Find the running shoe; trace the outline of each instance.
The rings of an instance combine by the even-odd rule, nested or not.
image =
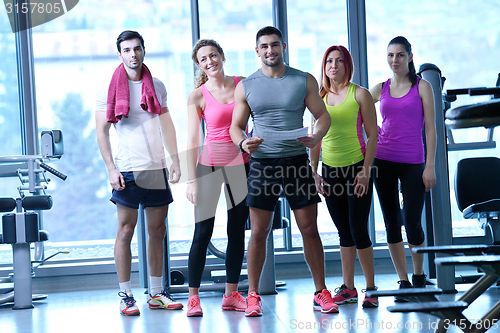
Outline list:
[[[262,308],[261,297],[257,294],[254,292],[250,292],[247,297],[246,300],[246,305],[245,316],[249,317],[262,316]]]
[[[235,291],[229,296],[223,295],[222,308],[223,310],[236,311],[245,311],[247,307],[245,299],[239,292]]]
[[[176,302],[173,298],[168,292],[163,290],[163,291],[159,293],[154,296],[149,295],[149,297],[148,304],[150,309],[160,309],[175,310],[182,309],[183,307],[182,303],[178,302]]]
[[[339,313],[338,306],[333,300],[331,294],[327,289],[323,289],[322,291],[315,294],[313,304],[313,310],[316,311],[320,311],[323,313]]]
[[[139,309],[136,304],[136,301],[133,296],[130,296],[124,292],[120,291],[118,294],[122,299],[120,303],[120,311],[122,315],[131,316],[141,315]]]
[[[413,288],[412,284],[409,281],[405,280],[400,280],[399,282],[398,280],[399,288],[400,289],[404,289]],[[405,298],[399,296],[395,296],[395,302],[407,302],[409,301]]]
[[[366,294],[362,304],[363,309],[364,308],[373,308],[378,307],[378,298],[377,296],[373,297],[367,297]],[[368,287],[365,289],[361,291],[364,292],[372,290],[377,290],[377,287]]]
[[[198,295],[193,295],[189,297],[189,298],[187,306],[188,307],[187,316],[190,317],[198,317],[203,316],[203,312],[200,304],[200,300]]]
[[[342,284],[341,286],[335,289],[335,295],[333,298],[333,300],[336,304],[357,303],[358,299],[358,296],[356,288],[353,290],[348,289],[346,285]]]
[[[426,286],[426,274],[418,275],[413,274],[412,277],[412,284],[414,288],[425,288]]]

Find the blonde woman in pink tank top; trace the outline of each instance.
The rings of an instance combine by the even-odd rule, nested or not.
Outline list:
[[[193,49],[192,58],[199,68],[196,80],[196,88],[188,97],[188,178],[186,194],[188,200],[195,205],[195,229],[188,262],[189,295],[187,316],[202,316],[203,313],[198,295],[205,263],[207,248],[214,230],[215,214],[221,191],[221,185],[224,184],[228,219],[227,223],[226,284],[222,302],[222,310],[245,311],[246,307],[245,299],[238,292],[238,283],[244,255],[245,227],[248,216],[248,208],[246,204],[247,187],[246,178],[248,171],[246,154],[242,154],[237,146],[232,142],[229,133],[234,105],[234,90],[242,77],[226,76],[223,68],[225,57],[223,50],[215,40],[204,39],[197,42]],[[204,120],[206,131],[205,139],[199,156],[201,118]]]
[[[375,102],[380,101],[380,112],[382,116],[382,124],[379,130],[379,139],[374,164],[374,181],[384,218],[389,250],[399,278],[399,288],[426,287],[426,277],[423,270],[423,254],[411,253],[414,271],[411,284],[408,278],[404,245],[401,232],[401,223],[405,226],[409,249],[425,245],[425,236],[420,222],[426,193],[436,184],[435,168],[436,135],[433,92],[430,83],[416,76],[411,45],[405,37],[399,36],[390,41],[387,51],[387,61],[393,73],[392,78],[373,87],[371,93]],[[424,146],[421,132],[425,128],[427,154],[424,157]],[[404,207],[399,203],[398,181],[401,185]],[[396,302],[404,300],[396,298]]]

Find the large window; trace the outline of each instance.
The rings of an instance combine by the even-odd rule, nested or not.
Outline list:
[[[17,70],[15,40],[15,36],[12,32],[8,17],[3,9],[0,13],[0,48],[3,54],[3,60],[0,64],[0,140],[1,144],[0,153],[0,157],[11,155],[22,155],[21,140],[21,118],[19,108]],[[20,184],[19,179],[15,177],[13,178],[0,178],[0,197],[10,197],[17,198],[19,195],[16,189]],[[11,246],[7,245],[0,245],[0,263],[8,263],[12,262]],[[2,164],[0,164],[0,175],[2,172]],[[0,224],[0,234],[2,232]]]
[[[213,1],[200,1],[200,38],[205,39],[214,39],[220,44],[224,51],[226,57],[224,70],[226,75],[247,77],[260,67],[260,60],[255,53],[255,35],[261,27],[272,25],[272,7],[269,1],[260,1],[244,2],[233,0],[217,0]],[[227,220],[227,208],[222,188],[216,213],[216,217],[212,242],[218,248],[224,251],[227,243],[227,234],[226,230]],[[183,195],[182,199],[189,203],[189,207],[187,211],[189,224],[192,228],[187,236],[191,237],[194,223],[194,208]],[[282,240],[277,239],[276,246],[282,246]],[[246,231],[248,237],[250,232]]]
[[[322,57],[327,48],[333,45],[343,45],[348,47],[347,23],[346,0],[335,0],[326,2],[306,1],[288,2],[288,23],[289,61],[291,66],[310,73],[319,81],[320,79]],[[339,245],[339,240],[337,230],[328,212],[324,199],[318,206],[318,227],[324,246]],[[292,247],[302,247],[302,239],[292,213]],[[311,113],[306,109],[304,120],[304,126],[311,126]]]
[[[44,213],[44,228],[50,232],[50,241],[46,243],[47,255],[68,248],[72,253],[59,259],[112,257],[117,220],[115,206],[109,202],[110,192],[107,173],[95,140],[94,105],[96,89],[107,85],[113,71],[121,63],[116,54],[116,38],[122,30],[138,30],[145,38],[146,62],[153,74],[165,83],[168,93],[168,104],[177,132],[178,148],[184,161],[187,136],[187,97],[193,89],[193,64],[191,58],[192,41],[190,6],[189,0],[86,0],[64,15],[33,29],[33,48],[35,64],[36,99],[39,130],[62,129],[66,154],[52,165],[69,176],[65,182],[53,177],[48,192],[54,197],[54,208]],[[472,2],[457,0],[438,2],[427,0],[398,2],[397,7],[389,0],[366,0],[369,83],[370,87],[392,75],[386,62],[386,44],[396,35],[405,35],[412,43],[416,68],[427,62],[436,64],[447,79],[445,89],[494,85],[497,78],[500,28],[497,23],[500,10],[494,1],[484,0]],[[254,49],[256,31],[263,26],[272,24],[272,2],[267,0],[244,2],[233,0],[199,0],[201,38],[212,38],[220,43],[226,54],[226,74],[248,76],[261,66]],[[348,46],[346,0],[320,1],[297,0],[287,2],[289,65],[308,72],[319,79],[321,58],[327,47],[336,44]],[[0,138],[2,143],[1,156],[21,154],[21,120],[18,101],[15,40],[6,15],[0,15],[0,42],[3,52],[3,61],[0,65]],[[194,226],[193,205],[185,198],[186,171],[180,184],[172,186],[175,202],[169,211],[169,234],[172,254],[187,253]],[[464,221],[454,202],[453,181],[456,164],[463,156],[498,156],[498,149],[450,152],[449,156],[452,208],[455,235],[472,235],[481,234],[474,221]],[[318,205],[318,226],[325,246],[338,246],[338,235],[324,203]],[[221,194],[214,237],[220,240],[225,239],[226,205]],[[457,130],[454,137],[457,142],[477,141],[487,137],[484,129]],[[18,180],[1,178],[0,196],[17,196]],[[376,243],[385,243],[383,220],[375,194]],[[292,246],[299,249],[303,242],[292,215]],[[1,246],[0,263],[11,262],[10,247]],[[453,106],[477,101],[470,98],[460,97]],[[277,248],[285,245],[282,237],[276,237]],[[310,127],[310,117],[306,117],[303,124]]]
[[[392,74],[386,61],[387,44],[394,36],[403,35],[412,43],[415,65],[417,69],[424,63],[432,63],[438,66],[446,79],[444,90],[456,88],[494,86],[499,72],[498,57],[500,50],[500,27],[497,22],[500,11],[497,2],[485,0],[472,2],[455,0],[438,2],[429,0],[399,1],[395,7],[393,1],[385,0],[366,0],[369,81],[370,87],[389,78]],[[483,156],[499,156],[499,148],[473,151],[449,152],[450,185],[453,221],[453,232],[455,236],[480,235],[484,232],[478,228],[476,220],[464,220],[455,203],[454,184],[454,174],[457,163],[462,157]],[[457,142],[467,142],[485,140],[488,134],[484,128],[471,129],[454,131],[454,137]],[[382,216],[377,201],[375,205],[376,218],[377,242],[386,242]],[[453,107],[480,101],[481,97],[474,98],[460,97],[452,105]],[[497,132],[495,139],[500,138]]]
[[[39,131],[47,129],[61,129],[64,135],[65,155],[53,165],[69,176],[65,182],[57,180],[52,182],[49,189],[54,198],[54,207],[44,214],[44,228],[50,232],[51,238],[47,245],[47,255],[56,250],[69,249],[72,253],[59,259],[113,256],[113,247],[117,224],[116,207],[108,200],[111,195],[107,172],[98,149],[95,132],[94,107],[96,90],[107,85],[113,72],[120,62],[117,56],[116,37],[124,30],[136,30],[144,36],[146,53],[145,62],[155,76],[165,83],[168,93],[167,103],[177,130],[178,148],[182,152],[186,145],[186,118],[185,106],[187,95],[192,88],[192,67],[189,59],[191,35],[189,1],[141,0],[129,1],[92,0],[83,2],[62,17],[33,29],[33,40]],[[184,196],[185,187],[181,184],[172,187],[176,204],[170,208],[170,224],[177,227],[171,229],[171,237],[176,240],[178,231],[183,229],[186,207],[178,204]],[[116,140],[112,136],[112,145]],[[135,245],[133,251],[137,254]]]

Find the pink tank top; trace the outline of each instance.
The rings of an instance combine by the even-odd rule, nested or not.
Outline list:
[[[382,124],[379,130],[379,139],[376,152],[376,158],[394,162],[413,164],[419,164],[425,161],[422,133],[424,126],[424,117],[422,101],[419,95],[418,86],[420,78],[417,78],[417,83],[411,87],[409,91],[406,95],[399,98],[395,98],[390,95],[390,78],[383,85],[380,100],[380,111],[382,118]]]
[[[229,129],[231,125],[233,112],[235,103],[224,104],[217,101],[211,94],[204,85],[199,86],[205,100],[205,108],[202,116],[206,125],[206,135],[202,151],[199,157],[199,163],[203,165],[212,166],[229,166],[242,164],[248,162],[246,159],[247,154],[242,154],[237,146],[233,143],[229,133]],[[233,76],[236,86],[240,81],[238,77]]]

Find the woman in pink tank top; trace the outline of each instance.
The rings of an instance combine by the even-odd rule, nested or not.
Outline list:
[[[239,278],[244,254],[245,226],[249,212],[246,205],[248,164],[246,157],[232,141],[229,134],[234,106],[234,90],[242,77],[225,76],[223,67],[225,59],[224,52],[215,40],[204,39],[197,42],[193,49],[192,58],[199,68],[196,80],[196,88],[188,97],[188,178],[186,194],[188,200],[195,205],[195,229],[188,262],[189,295],[187,316],[202,316],[203,314],[198,295],[205,263],[207,248],[214,230],[215,214],[221,191],[221,185],[224,183],[228,219],[227,223],[226,284],[222,302],[222,310],[246,311],[246,301],[237,291]],[[198,156],[200,145],[200,130],[201,118],[205,122],[206,134],[200,155]]]
[[[399,288],[426,287],[426,277],[423,270],[423,254],[411,253],[414,271],[411,284],[408,278],[404,245],[400,226],[404,224],[410,249],[424,245],[425,238],[421,223],[421,217],[426,193],[435,185],[436,177],[434,168],[436,145],[436,135],[433,92],[430,83],[416,76],[411,45],[406,38],[399,36],[390,41],[387,51],[387,61],[393,73],[392,78],[373,87],[371,92],[375,102],[380,101],[380,112],[382,120],[373,171],[374,179],[384,219],[389,250],[399,278]],[[425,129],[427,153],[425,157],[422,136],[424,125]],[[404,208],[399,200],[398,183],[400,182]],[[400,297],[395,301],[404,301]]]

